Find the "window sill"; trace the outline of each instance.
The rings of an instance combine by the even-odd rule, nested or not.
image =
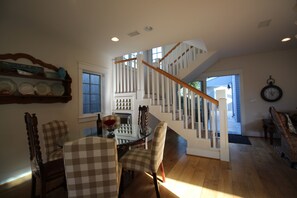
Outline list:
[[[96,121],[98,116],[97,114],[90,114],[86,115],[80,115],[78,119],[79,119],[79,123],[89,122],[94,121]]]

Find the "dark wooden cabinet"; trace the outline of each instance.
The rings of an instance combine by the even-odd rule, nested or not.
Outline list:
[[[45,73],[41,73],[32,75],[23,75],[18,73],[16,69],[9,69],[0,67],[0,78],[4,78],[13,79],[25,82],[27,81],[50,83],[54,83],[61,84],[64,89],[64,93],[58,96],[56,95],[38,95],[34,94],[28,95],[23,95],[16,91],[16,93],[12,94],[0,94],[0,104],[9,104],[16,103],[20,104],[37,103],[66,103],[72,99],[71,92],[71,86],[72,80],[67,71],[65,71],[65,76],[63,79],[57,78],[52,78],[46,77]],[[6,54],[0,55],[0,60],[5,60],[9,59],[16,60],[20,58],[24,58],[30,60],[33,64],[37,64],[45,68],[49,71],[58,72],[59,68],[53,65],[45,63],[27,54],[19,53],[17,54]]]

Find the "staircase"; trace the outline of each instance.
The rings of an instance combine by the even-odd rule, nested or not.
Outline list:
[[[143,60],[143,56],[139,55],[135,58],[115,62],[113,75],[114,79],[114,101],[113,112],[120,112],[131,113],[133,117],[137,117],[138,110],[137,109],[139,105],[149,105],[150,113],[158,119],[167,122],[169,127],[187,140],[187,154],[207,157],[219,159],[225,161],[229,161],[229,153],[227,127],[227,116],[226,99],[221,99],[218,101],[184,82],[182,79],[187,77],[187,72],[197,70],[197,68],[205,62],[207,53],[187,44],[178,43],[158,62],[152,65]],[[213,58],[215,53],[210,53],[209,58]],[[197,62],[201,63],[197,67]]]

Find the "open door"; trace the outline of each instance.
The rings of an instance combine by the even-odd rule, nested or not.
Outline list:
[[[236,134],[241,135],[241,123],[240,102],[240,76],[238,75],[229,75],[227,76],[223,76],[211,77],[206,79],[206,93],[216,99],[222,98],[226,98],[227,99],[228,121],[228,134]]]

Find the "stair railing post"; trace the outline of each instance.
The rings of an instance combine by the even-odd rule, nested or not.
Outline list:
[[[137,99],[142,99],[144,96],[144,79],[145,81],[144,74],[144,67],[142,61],[143,59],[143,55],[142,54],[138,54],[137,57]]]
[[[228,132],[227,113],[227,100],[224,98],[220,98],[219,101],[219,112],[220,130],[220,159],[223,161],[230,161],[229,152],[228,136]]]

